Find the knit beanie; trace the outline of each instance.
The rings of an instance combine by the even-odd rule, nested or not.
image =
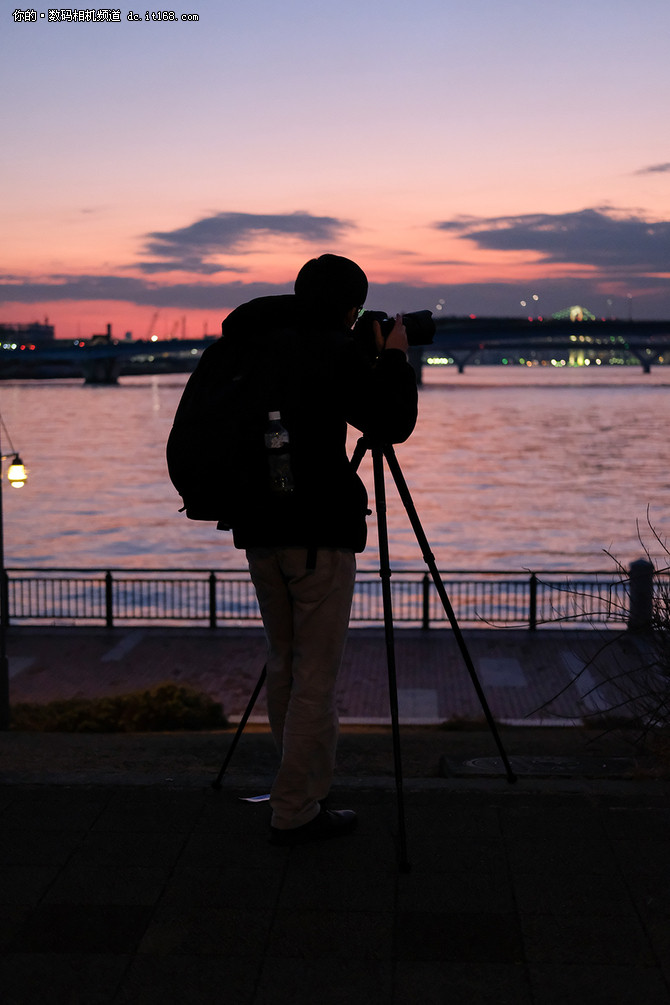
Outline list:
[[[362,306],[367,296],[368,284],[366,275],[358,265],[347,258],[330,254],[325,254],[316,259],[311,259],[301,268],[295,281],[294,290],[296,297],[304,306],[321,311],[334,316],[342,315],[352,308]]]

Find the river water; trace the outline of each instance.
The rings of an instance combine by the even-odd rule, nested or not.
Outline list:
[[[648,526],[647,517],[662,537],[670,534],[670,369],[657,368],[645,376],[637,367],[570,368],[472,367],[461,375],[453,367],[426,368],[416,431],[395,450],[425,532],[440,570],[612,570],[611,554],[625,565],[643,553],[638,532],[654,557],[663,555]],[[5,559],[9,567],[164,569],[231,569],[244,567],[244,555],[233,548],[230,536],[178,514],[180,502],[167,478],[163,449],[186,376],[126,377],[115,387],[84,386],[80,381],[21,381],[0,383],[0,408],[8,431],[30,474],[24,489],[3,488]],[[392,565],[406,569],[423,567],[422,556],[391,478],[387,478],[389,536]],[[375,517],[371,517],[369,549],[359,559],[360,568],[377,566]],[[372,494],[371,460],[366,456],[359,470]],[[3,453],[10,450],[3,430]]]

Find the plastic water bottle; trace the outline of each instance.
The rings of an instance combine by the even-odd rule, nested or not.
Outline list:
[[[281,416],[279,411],[268,412],[268,423],[264,436],[267,455],[271,490],[275,493],[285,495],[293,492],[295,488],[290,460],[290,445],[288,432],[281,422]]]

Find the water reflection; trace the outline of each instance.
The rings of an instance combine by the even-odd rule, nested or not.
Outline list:
[[[644,377],[634,367],[592,373],[570,370],[475,368],[461,376],[453,369],[429,372],[420,396],[419,421],[413,437],[396,452],[436,559],[441,569],[610,569],[606,548],[627,562],[641,554],[635,521],[645,522],[647,508],[661,533],[669,527],[670,450],[666,433],[670,375],[659,369]],[[118,387],[88,387],[76,382],[19,382],[1,385],[2,412],[31,475],[23,491],[5,493],[6,564],[13,566],[164,568],[238,568],[244,557],[233,548],[229,536],[178,515],[179,501],[167,478],[163,449],[186,377],[125,378]],[[423,560],[390,478],[387,488],[392,561],[397,565],[421,568]],[[359,563],[367,569],[376,566],[375,521],[370,519],[370,547]],[[366,457],[360,470],[372,495],[371,461]]]

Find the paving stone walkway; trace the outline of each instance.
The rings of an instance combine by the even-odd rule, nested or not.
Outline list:
[[[505,728],[532,769],[511,785],[499,771],[439,771],[438,761],[483,762],[495,754],[488,732],[443,732],[430,723],[454,716],[477,717],[477,702],[449,633],[399,633],[397,656],[407,771],[399,803],[390,758],[384,649],[380,633],[352,632],[339,693],[343,717],[368,725],[345,728],[333,804],[358,810],[358,832],[344,839],[288,850],[268,844],[268,802],[247,799],[268,792],[276,763],[270,736],[262,725],[248,728],[218,792],[210,785],[231,734],[102,737],[0,733],[0,983],[3,1005],[271,1005],[621,1005],[670,1005],[670,782],[640,770],[610,774],[593,770],[596,759],[575,756],[581,725],[562,729],[564,771],[550,771],[542,738],[555,733],[537,721],[580,722],[594,705],[593,677],[586,688],[571,684],[577,659],[585,666],[604,642],[593,633],[468,631],[474,661],[496,718],[527,724]],[[12,700],[125,691],[167,679],[183,680],[220,697],[228,714],[240,714],[257,679],[264,648],[260,633],[143,630],[11,630],[9,643]],[[588,673],[599,674],[645,655],[635,638],[611,639]],[[551,708],[536,709],[564,689]]]
[[[243,714],[264,663],[265,643],[262,632],[254,629],[92,628],[39,628],[11,628],[8,641],[11,701],[47,701],[55,698],[118,694],[170,680],[189,684],[220,701],[227,716],[234,720]],[[500,721],[534,724],[579,721],[620,705],[634,685],[634,676],[649,661],[644,642],[632,634],[592,629],[515,630],[505,629],[469,629],[462,633],[475,673],[493,715]],[[451,630],[397,630],[395,652],[400,719],[405,723],[435,723],[456,719],[482,719],[482,708],[464,658]],[[350,631],[336,696],[342,722],[375,724],[389,721],[388,663],[382,629],[355,629]],[[254,713],[263,719],[263,706],[260,702]]]
[[[410,787],[404,797],[409,872],[399,870],[397,805],[392,787],[338,787],[336,801],[360,812],[359,832],[348,838],[290,850],[274,848],[267,842],[267,804],[244,802],[232,778],[222,791],[126,786],[0,787],[2,842],[0,939],[3,999],[6,1005],[161,1003],[299,1005],[490,1003],[516,1005],[663,1005],[670,1002],[670,872],[668,868],[669,806],[666,789],[653,794],[646,786],[581,794],[498,785],[461,792],[444,782]]]

